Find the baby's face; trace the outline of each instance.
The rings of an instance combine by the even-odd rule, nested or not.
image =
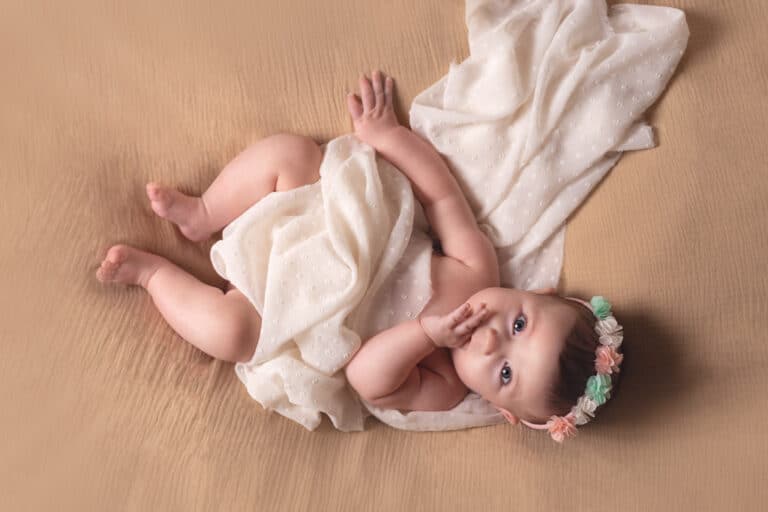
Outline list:
[[[464,384],[503,411],[508,420],[515,423],[521,415],[523,420],[533,416],[546,417],[549,413],[546,409],[546,393],[553,381],[559,368],[559,357],[566,338],[578,319],[578,312],[553,296],[554,289],[530,291],[502,288],[486,288],[468,299],[473,311],[478,310],[481,302],[486,302],[489,312],[487,318],[474,332],[470,340],[461,347],[452,349],[452,356],[456,371]]]

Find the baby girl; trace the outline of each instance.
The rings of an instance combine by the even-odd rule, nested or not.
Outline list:
[[[350,93],[346,99],[356,136],[407,176],[442,250],[432,254],[432,297],[418,317],[376,334],[364,342],[344,370],[349,383],[364,400],[377,407],[407,410],[449,410],[462,401],[470,389],[492,403],[512,425],[522,421],[533,428],[548,428],[557,441],[575,433],[575,425],[586,423],[597,405],[604,403],[622,356],[616,350],[621,344],[621,328],[609,314],[609,303],[592,300],[592,306],[578,299],[559,296],[554,289],[527,291],[500,287],[499,266],[494,246],[479,228],[474,215],[457,182],[439,153],[420,136],[398,123],[393,107],[393,79],[374,69],[370,78],[360,75],[360,96]],[[213,357],[231,362],[251,360],[258,342],[262,319],[245,295],[229,283],[225,291],[205,284],[164,258],[123,244],[111,247],[96,274],[99,281],[139,285],[148,291],[162,316],[180,336]],[[196,242],[208,239],[270,192],[292,189],[318,181],[323,152],[313,140],[298,135],[280,134],[262,139],[238,155],[199,198],[150,182],[145,189],[154,213],[176,224],[187,239]]]

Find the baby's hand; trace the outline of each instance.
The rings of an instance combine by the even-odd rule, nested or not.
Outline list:
[[[459,348],[470,339],[472,334],[485,318],[488,312],[485,303],[482,303],[479,311],[472,316],[471,307],[468,303],[464,303],[453,311],[445,315],[429,315],[418,318],[425,333],[437,347]]]
[[[359,139],[375,148],[377,142],[386,132],[399,125],[393,106],[393,79],[387,76],[385,80],[379,70],[373,70],[372,75],[372,85],[364,74],[359,78],[362,99],[362,103],[359,97],[352,93],[348,93],[347,100],[348,108],[352,118],[355,134]]]

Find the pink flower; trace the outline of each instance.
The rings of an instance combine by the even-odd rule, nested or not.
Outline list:
[[[575,436],[577,431],[576,427],[573,422],[573,415],[569,413],[567,416],[551,416],[549,421],[547,423],[548,430],[552,438],[558,443],[562,443],[564,439]]]
[[[623,355],[618,353],[613,347],[604,345],[597,348],[597,357],[595,361],[595,366],[598,374],[610,374],[614,372],[619,373],[619,366],[623,359]]]

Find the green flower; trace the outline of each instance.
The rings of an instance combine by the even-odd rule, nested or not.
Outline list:
[[[609,397],[609,393],[611,389],[611,379],[609,375],[605,374],[598,374],[590,377],[587,382],[586,389],[586,395],[596,403],[596,404],[601,405],[605,403]]]
[[[594,313],[598,318],[603,319],[607,318],[611,313],[611,305],[604,297],[600,296],[593,296],[590,302],[593,308]]]

